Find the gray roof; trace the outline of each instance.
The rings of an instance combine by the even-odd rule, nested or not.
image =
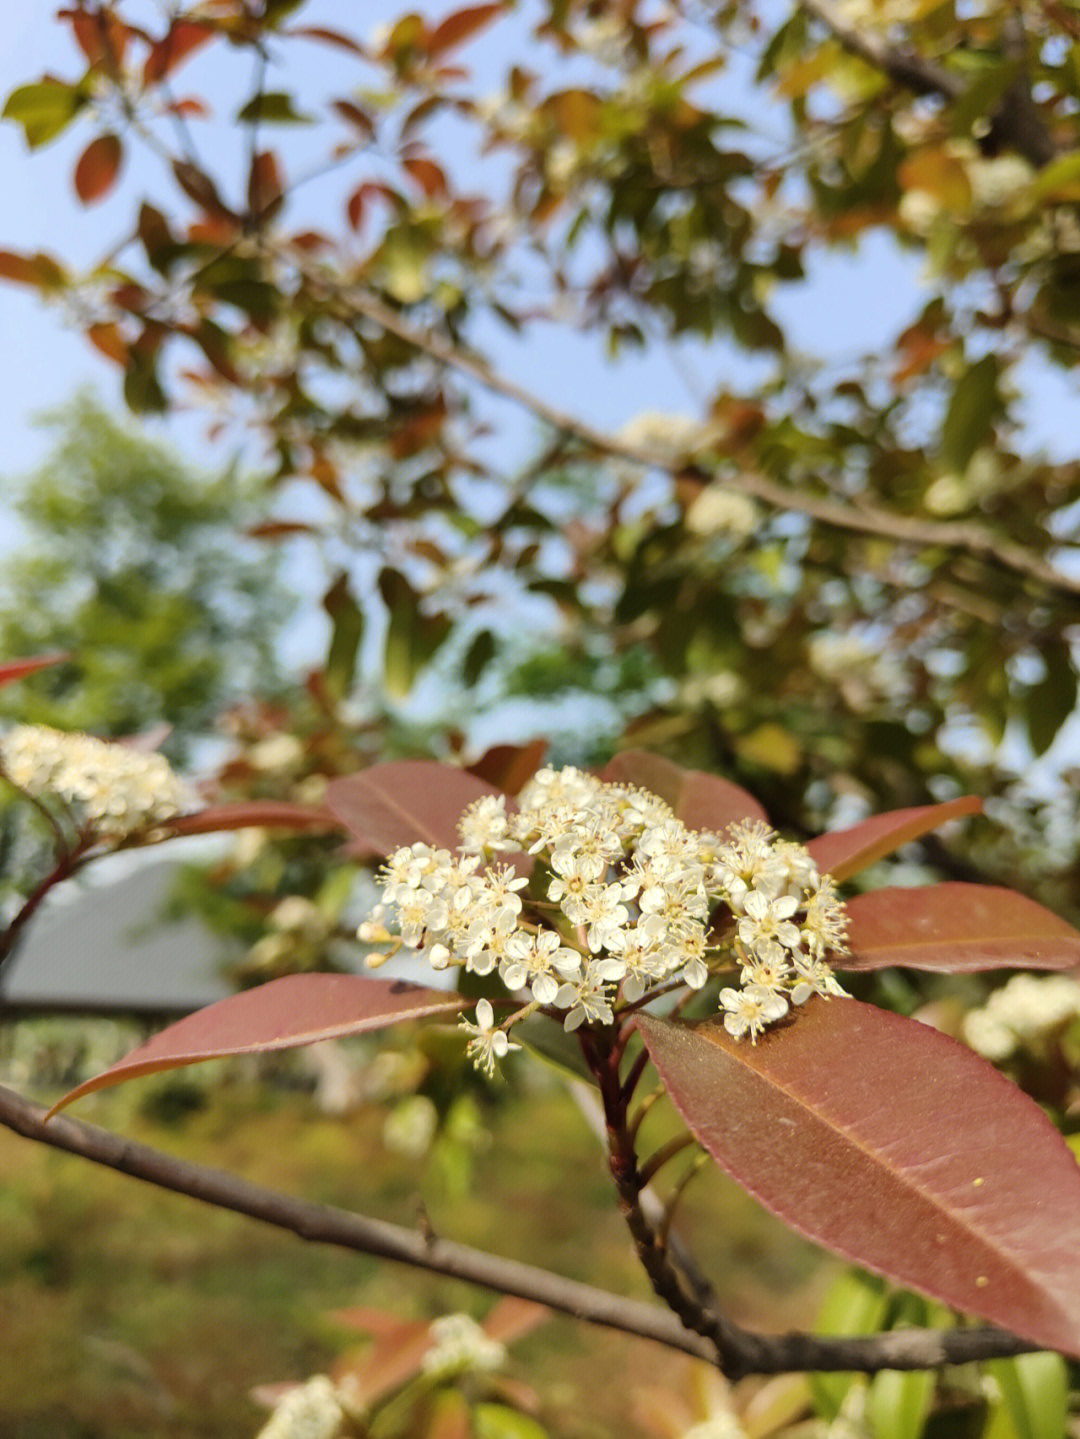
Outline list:
[[[62,888],[31,924],[26,937],[0,979],[0,1008],[107,1012],[132,1010],[169,1013],[190,1011],[234,992],[234,988],[221,977],[222,966],[230,956],[227,941],[212,933],[194,915],[176,919],[164,917],[178,868],[176,861],[142,859],[137,867],[106,883],[76,881]]]

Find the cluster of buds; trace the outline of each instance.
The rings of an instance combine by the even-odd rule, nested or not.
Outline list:
[[[188,786],[175,774],[163,756],[104,741],[85,734],[59,731],[45,726],[20,725],[0,738],[0,772],[16,787],[36,798],[55,796],[73,809],[80,823],[98,839],[117,842],[136,832],[160,824],[196,806],[197,800]]]
[[[780,839],[761,821],[732,824],[723,835],[688,828],[659,797],[631,785],[608,783],[575,768],[541,770],[526,786],[513,813],[502,796],[486,796],[468,807],[459,821],[460,844],[455,852],[418,843],[392,853],[380,873],[384,899],[358,933],[362,940],[381,943],[391,938],[386,922],[396,923],[396,946],[415,950],[437,971],[454,965],[481,976],[493,974],[525,1005],[497,1028],[489,999],[479,1001],[475,1023],[466,1022],[471,1056],[488,1073],[511,1046],[507,1032],[512,1023],[539,1008],[563,1012],[564,1028],[613,1024],[617,1005],[633,1005],[682,984],[699,990],[713,973],[738,969],[740,983],[719,990],[725,1028],[736,1038],[756,1036],[814,994],[842,994],[826,956],[845,952],[846,913],[830,877],[821,875],[805,847]],[[501,856],[530,856],[514,865]]]

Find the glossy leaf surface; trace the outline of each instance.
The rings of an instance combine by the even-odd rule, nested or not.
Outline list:
[[[869,970],[893,965],[928,970],[962,972],[1000,968],[1070,969],[1080,964],[1080,932],[1033,900],[1006,888],[948,881],[934,886],[911,888],[888,887],[858,896],[848,902],[850,954],[837,966],[851,970]]]
[[[806,844],[821,870],[829,873],[838,881],[842,881],[904,845],[923,836],[951,820],[980,812],[983,802],[976,796],[965,796],[942,804],[915,807],[881,814],[849,829],[834,831],[816,837]]]
[[[696,1028],[642,1015],[640,1030],[662,1079],[685,1122],[720,1166],[794,1229],[851,1261],[954,1307],[982,1317],[1045,1347],[1080,1355],[1080,1169],[1058,1133],[1033,1101],[963,1045],[925,1026],[854,1000],[812,1001],[787,1026],[769,1032],[754,1045],[733,1040],[717,1021]]]
[[[342,824],[328,809],[286,801],[268,800],[250,800],[214,806],[168,821],[169,832],[177,836],[228,831],[254,827],[281,828],[327,831],[344,828]]]
[[[751,819],[767,820],[766,812],[756,799],[741,787],[702,771],[685,769],[662,756],[642,751],[629,751],[616,756],[602,771],[602,778],[608,782],[634,784],[646,789],[664,799],[687,826],[694,829],[722,830],[731,823]]]
[[[401,846],[423,841],[436,847],[453,848],[458,842],[457,822],[463,810],[477,798],[497,792],[494,787],[464,770],[427,760],[407,760],[375,765],[359,773],[331,781],[327,788],[325,806],[354,836],[351,852],[361,856],[384,855]]]
[[[469,1002],[458,995],[404,983],[350,975],[316,973],[286,976],[225,999],[168,1026],[104,1072],[77,1086],[53,1107],[52,1114],[87,1093],[146,1074],[231,1055],[264,1052],[302,1046],[325,1039],[377,1030],[399,1022],[453,1014]]]

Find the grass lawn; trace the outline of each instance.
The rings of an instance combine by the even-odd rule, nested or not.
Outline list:
[[[482,1317],[493,1297],[457,1283],[318,1245],[48,1150],[0,1128],[0,1435],[8,1439],[238,1439],[256,1434],[267,1413],[248,1396],[253,1385],[302,1378],[324,1370],[356,1337],[335,1326],[326,1311],[357,1303],[423,1318],[461,1309]],[[383,1142],[384,1107],[372,1104],[343,1119],[321,1115],[307,1094],[250,1083],[222,1084],[207,1091],[206,1106],[169,1125],[153,1118],[143,1100],[163,1083],[158,1076],[85,1100],[76,1114],[169,1151],[299,1195],[410,1225],[424,1207],[437,1233],[643,1298],[648,1294],[614,1204],[598,1146],[562,1085],[543,1074],[525,1087],[505,1088],[481,1107],[484,1143],[474,1149],[468,1185],[441,1182],[430,1163],[391,1152]],[[533,1383],[542,1397],[541,1421],[568,1439],[641,1439],[636,1393],[641,1384],[684,1386],[687,1361],[658,1347],[557,1316],[514,1348],[510,1372]],[[777,1329],[808,1320],[822,1277],[818,1257],[718,1175],[709,1172],[691,1184],[678,1222],[739,1320]]]

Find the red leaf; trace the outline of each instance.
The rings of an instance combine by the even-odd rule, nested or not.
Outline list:
[[[216,187],[209,175],[193,163],[183,160],[173,160],[172,168],[178,183],[185,193],[211,217],[236,219],[221,199]]]
[[[1080,932],[1041,905],[1007,888],[953,882],[918,888],[881,888],[848,901],[850,954],[837,962],[838,969],[869,970],[895,965],[926,970],[962,972],[1001,968],[1070,969],[1080,964]]]
[[[85,204],[92,203],[104,197],[114,186],[123,156],[123,149],[120,139],[114,134],[108,133],[99,136],[89,143],[78,160],[74,174],[74,186],[79,199]]]
[[[767,1033],[755,1046],[732,1039],[718,1022],[694,1029],[649,1015],[639,1019],[645,1043],[676,1106],[692,1131],[720,1166],[794,1229],[857,1264],[1051,1349],[1080,1355],[1080,1168],[1062,1139],[1035,1102],[963,1045],[919,1023],[850,999],[814,1000],[788,1026]]]
[[[616,756],[600,774],[606,782],[636,784],[667,800],[681,820],[690,828],[722,831],[728,824],[742,820],[767,819],[765,811],[754,797],[737,785],[698,770],[686,770],[664,757],[643,751],[627,751]]]
[[[911,808],[878,815],[850,829],[826,833],[809,841],[807,846],[821,870],[830,874],[838,881],[844,880],[910,841],[917,839],[953,819],[981,812],[983,803],[978,797],[966,796],[940,804]]]
[[[217,34],[214,27],[188,21],[179,20],[174,22],[168,33],[151,47],[143,71],[143,83],[149,85],[163,79],[179,66],[181,62]]]
[[[490,23],[504,8],[501,3],[489,3],[464,8],[452,13],[439,23],[429,35],[424,47],[429,57],[434,57],[449,49],[462,43]]]
[[[248,182],[248,206],[250,214],[261,219],[268,218],[272,208],[278,206],[283,194],[283,186],[276,157],[272,151],[264,151],[253,156]]]
[[[403,160],[403,168],[418,184],[428,199],[447,194],[447,182],[444,172],[438,164],[428,158],[414,157]]]
[[[228,831],[251,827],[273,827],[327,831],[337,830],[343,827],[328,809],[284,801],[268,800],[251,800],[213,806],[169,821],[167,827],[170,833],[177,836]]]
[[[454,1013],[471,1002],[458,995],[405,983],[350,975],[316,973],[283,977],[215,1003],[162,1030],[117,1063],[68,1092],[50,1111],[50,1116],[85,1094],[144,1074],[174,1069],[209,1059],[244,1053],[259,1053],[311,1044],[324,1039],[381,1029],[395,1023]]]
[[[97,323],[89,326],[86,331],[86,337],[100,353],[117,363],[126,366],[130,359],[130,349],[118,326],[112,323]]]
[[[44,668],[67,661],[70,657],[68,653],[60,652],[46,655],[0,662],[0,686],[15,681]]]
[[[328,44],[352,53],[361,58],[368,58],[368,51],[353,38],[338,29],[324,26],[295,26],[279,33],[292,37],[301,38]]]
[[[40,251],[30,256],[0,249],[0,278],[34,286],[40,289],[52,289],[62,287],[66,280],[65,272],[55,260]]]
[[[325,798],[326,807],[355,837],[347,852],[360,856],[385,855],[398,848],[418,841],[453,850],[459,842],[457,822],[464,809],[477,798],[498,792],[493,787],[464,770],[425,759],[378,764],[351,776],[330,781]]]
[[[498,790],[510,795],[517,795],[525,784],[536,772],[543,763],[549,744],[545,739],[537,739],[523,745],[499,745],[488,750],[474,763],[466,767],[469,772],[485,782],[494,785]]]

